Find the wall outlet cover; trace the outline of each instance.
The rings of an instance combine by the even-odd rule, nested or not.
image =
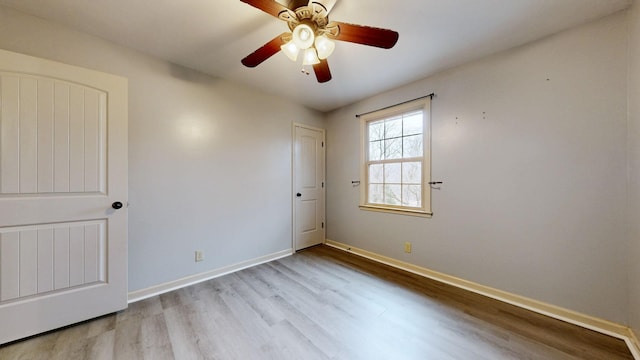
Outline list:
[[[204,252],[200,250],[196,250],[195,253],[195,261],[198,262],[203,261],[204,259]]]

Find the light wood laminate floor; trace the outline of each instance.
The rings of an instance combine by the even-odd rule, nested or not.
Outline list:
[[[132,304],[125,311],[0,347],[0,359],[179,359],[474,359],[632,359],[630,352],[622,341],[389,267],[325,246],[318,246],[285,258]]]

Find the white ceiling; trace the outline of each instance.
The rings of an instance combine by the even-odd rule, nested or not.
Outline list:
[[[239,62],[242,58],[287,29],[286,23],[237,0],[0,0],[0,4],[90,33],[162,58],[215,76],[242,83],[285,97],[320,111],[328,111],[430,75],[442,70],[506,49],[523,44],[629,7],[631,0],[338,0],[330,15],[331,20],[392,29],[400,33],[399,41],[394,48],[387,50],[338,41],[334,54],[328,59],[333,77],[329,83],[321,84],[316,82],[313,72],[308,77],[300,72],[301,66],[292,62],[281,52],[255,68],[246,68]]]

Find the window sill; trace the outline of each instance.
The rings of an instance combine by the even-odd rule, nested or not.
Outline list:
[[[400,215],[404,215],[420,217],[431,218],[434,214],[431,212],[427,212],[419,210],[410,210],[391,208],[379,206],[363,205],[358,206],[361,210],[379,212],[391,213]]]

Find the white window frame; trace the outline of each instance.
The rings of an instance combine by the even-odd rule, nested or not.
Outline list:
[[[431,203],[431,187],[429,184],[431,177],[431,97],[429,96],[373,112],[364,114],[359,116],[360,122],[361,159],[360,180],[360,209],[365,210],[386,212],[399,214],[429,217],[432,216]],[[368,168],[369,162],[369,150],[368,127],[369,123],[416,111],[421,109],[423,113],[423,145],[421,190],[422,199],[420,208],[392,205],[372,203],[368,203],[369,179]],[[402,162],[402,159],[397,159],[397,162]]]

